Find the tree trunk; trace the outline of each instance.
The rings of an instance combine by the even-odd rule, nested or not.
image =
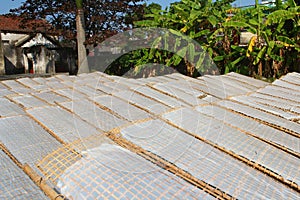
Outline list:
[[[85,37],[85,31],[84,14],[83,9],[78,9],[77,12],[76,20],[77,38],[78,59],[78,73],[88,73],[89,71],[88,63],[87,59],[86,50],[84,43],[86,38]]]
[[[4,53],[2,45],[1,30],[0,33],[0,75],[4,75],[5,73],[5,64],[4,57]]]
[[[194,77],[195,70],[195,66],[189,62],[187,58],[184,58],[185,66],[186,64],[187,74],[185,75],[192,77]]]
[[[258,74],[260,78],[263,76],[263,64],[261,60],[258,64]]]

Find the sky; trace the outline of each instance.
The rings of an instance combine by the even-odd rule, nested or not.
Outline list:
[[[10,9],[19,7],[25,0],[1,0],[0,13],[0,14],[4,14],[8,13]],[[154,2],[159,4],[163,6],[161,7],[165,7],[169,5],[170,3],[178,1],[179,0],[148,0],[145,2],[149,3]],[[237,0],[235,4],[238,6],[240,6],[254,4],[255,0]]]

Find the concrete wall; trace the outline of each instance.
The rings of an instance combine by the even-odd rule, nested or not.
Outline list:
[[[25,69],[31,73],[39,74],[46,73],[55,73],[55,62],[57,55],[56,51],[54,50],[49,50],[47,47],[43,46],[33,46],[29,48],[26,48],[24,54],[23,58],[26,62],[25,63]],[[30,68],[30,64],[31,62],[32,69],[28,69]]]
[[[10,74],[24,73],[24,62],[22,54],[22,49],[17,47],[15,47],[14,43],[23,38],[27,36],[26,34],[3,33],[1,33],[1,34],[2,40],[0,41],[3,41],[3,49],[5,68],[5,73],[9,75]]]
[[[76,55],[77,53],[76,49],[70,48],[61,48],[56,50],[57,56],[55,59],[55,71],[58,72],[68,72],[73,75],[77,74],[77,72],[78,68],[76,63],[77,61]]]
[[[5,73],[5,64],[3,52],[3,48],[1,36],[1,31],[0,34],[0,75],[4,75]]]
[[[24,73],[25,71],[24,62],[22,54],[22,49],[14,46],[10,44],[6,43],[3,46],[4,55],[5,67],[5,71],[7,75],[14,74]]]

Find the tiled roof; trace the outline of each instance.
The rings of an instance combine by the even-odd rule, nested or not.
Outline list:
[[[0,15],[0,31],[5,32],[20,32],[24,33],[41,32],[46,32],[51,26],[50,24],[43,20],[25,20],[24,18],[16,16],[6,16]]]
[[[22,185],[28,174],[22,173],[23,165],[28,164],[33,171],[38,180],[44,180],[50,188],[54,188],[70,199],[215,199],[299,199],[300,185],[300,73],[291,73],[272,83],[265,82],[234,73],[220,76],[204,76],[197,79],[190,78],[176,73],[158,77],[131,79],[108,75],[98,72],[83,74],[75,77],[62,74],[46,78],[22,78],[15,80],[0,81],[0,148],[1,167],[13,165],[20,179],[10,176],[11,182],[16,181]],[[39,190],[31,183],[16,191],[4,192],[13,188],[4,184],[0,184],[0,197],[6,199],[34,197],[41,194]],[[49,196],[58,194],[42,189]],[[0,170],[4,176],[10,173]],[[28,191],[24,191],[26,187],[31,187]]]

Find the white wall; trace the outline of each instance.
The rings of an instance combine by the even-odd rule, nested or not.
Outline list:
[[[38,33],[36,36],[22,46],[23,48],[26,47],[30,47],[36,45],[54,45],[51,42],[44,37],[43,36],[42,34]],[[7,33],[1,33],[2,40],[5,41],[9,41],[9,43],[10,43],[14,42],[19,41],[27,37],[28,35],[29,34],[25,34]]]
[[[19,40],[20,39],[25,37],[26,35],[27,34],[22,34],[6,33],[1,33],[2,40],[5,40],[10,42]]]
[[[42,34],[38,33],[36,36],[22,46],[22,48],[27,47],[29,47],[37,45],[53,45],[52,42],[51,42],[44,37],[43,36]]]

